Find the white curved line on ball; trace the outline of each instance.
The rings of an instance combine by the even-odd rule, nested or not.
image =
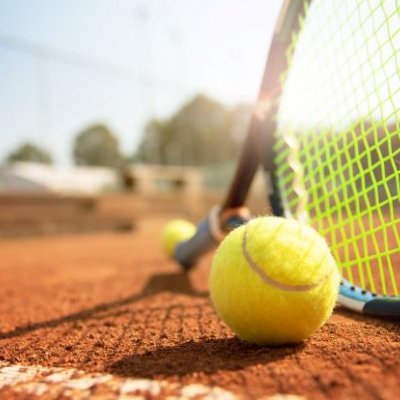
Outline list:
[[[329,271],[319,280],[315,283],[306,285],[287,285],[273,279],[267,275],[263,269],[259,267],[255,261],[252,258],[247,248],[247,225],[246,225],[243,237],[242,244],[242,251],[245,258],[248,264],[252,269],[264,282],[273,287],[285,291],[297,292],[308,291],[318,287],[326,281],[331,271]]]

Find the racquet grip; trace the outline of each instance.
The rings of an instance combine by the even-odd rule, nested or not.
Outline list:
[[[202,255],[216,247],[219,242],[219,240],[214,237],[211,231],[210,224],[210,218],[208,217],[198,225],[196,233],[189,239],[178,244],[175,251],[174,256],[175,260],[178,261],[184,270],[188,270],[195,265],[198,260]]]
[[[175,250],[174,255],[175,260],[180,263],[183,269],[187,271],[196,264],[200,257],[217,246],[223,239],[228,232],[245,223],[250,219],[250,214],[247,209],[233,209],[233,213],[226,217],[224,220],[220,221],[220,207],[214,207],[207,216],[197,227],[196,233],[189,239],[178,244]]]

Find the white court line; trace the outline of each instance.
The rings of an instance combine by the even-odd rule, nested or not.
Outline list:
[[[47,399],[57,398],[88,399],[92,397],[101,398],[116,398],[121,400],[153,398],[186,399],[235,400],[239,398],[232,393],[219,387],[211,387],[199,384],[184,385],[160,380],[123,378],[109,374],[95,373],[88,373],[81,370],[51,367],[12,365],[0,361],[0,397],[3,389],[7,388],[22,396],[43,396]]]
[[[219,387],[212,387],[200,384],[183,385],[179,383],[160,380],[124,378],[109,374],[95,373],[88,373],[81,370],[70,368],[13,365],[0,361],[0,398],[2,398],[2,391],[8,389],[24,398],[34,396],[43,397],[47,399],[68,399],[81,400],[94,398],[98,399],[143,400],[151,398],[174,400],[196,399],[211,400],[240,400],[240,396]],[[306,400],[305,397],[289,394],[277,394],[270,396],[263,396],[261,400]]]

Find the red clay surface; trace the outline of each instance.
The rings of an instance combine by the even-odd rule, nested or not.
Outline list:
[[[207,280],[211,257],[205,258],[199,267],[188,275],[183,275],[172,261],[166,260],[160,249],[158,237],[162,221],[143,221],[134,233],[91,234],[5,241],[0,244],[0,361],[14,364],[71,367],[90,372],[106,372],[122,377],[161,379],[184,384],[197,383],[224,388],[246,399],[281,393],[299,394],[311,399],[336,398],[393,399],[400,398],[400,324],[358,316],[339,308],[325,326],[306,342],[293,346],[272,347],[249,345],[236,338],[215,314],[207,294]],[[0,390],[0,397],[10,396],[10,388]]]

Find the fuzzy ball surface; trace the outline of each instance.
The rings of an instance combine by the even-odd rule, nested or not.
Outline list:
[[[162,231],[161,238],[162,246],[167,255],[172,257],[174,253],[176,247],[179,242],[186,240],[193,236],[196,230],[196,226],[188,221],[182,220],[172,220],[164,227]]]
[[[210,295],[218,315],[241,339],[253,343],[275,345],[299,342],[307,338],[323,325],[331,315],[338,295],[340,277],[336,263],[324,238],[312,228],[295,220],[276,217],[259,217],[232,231],[221,243],[214,257],[209,279]]]

